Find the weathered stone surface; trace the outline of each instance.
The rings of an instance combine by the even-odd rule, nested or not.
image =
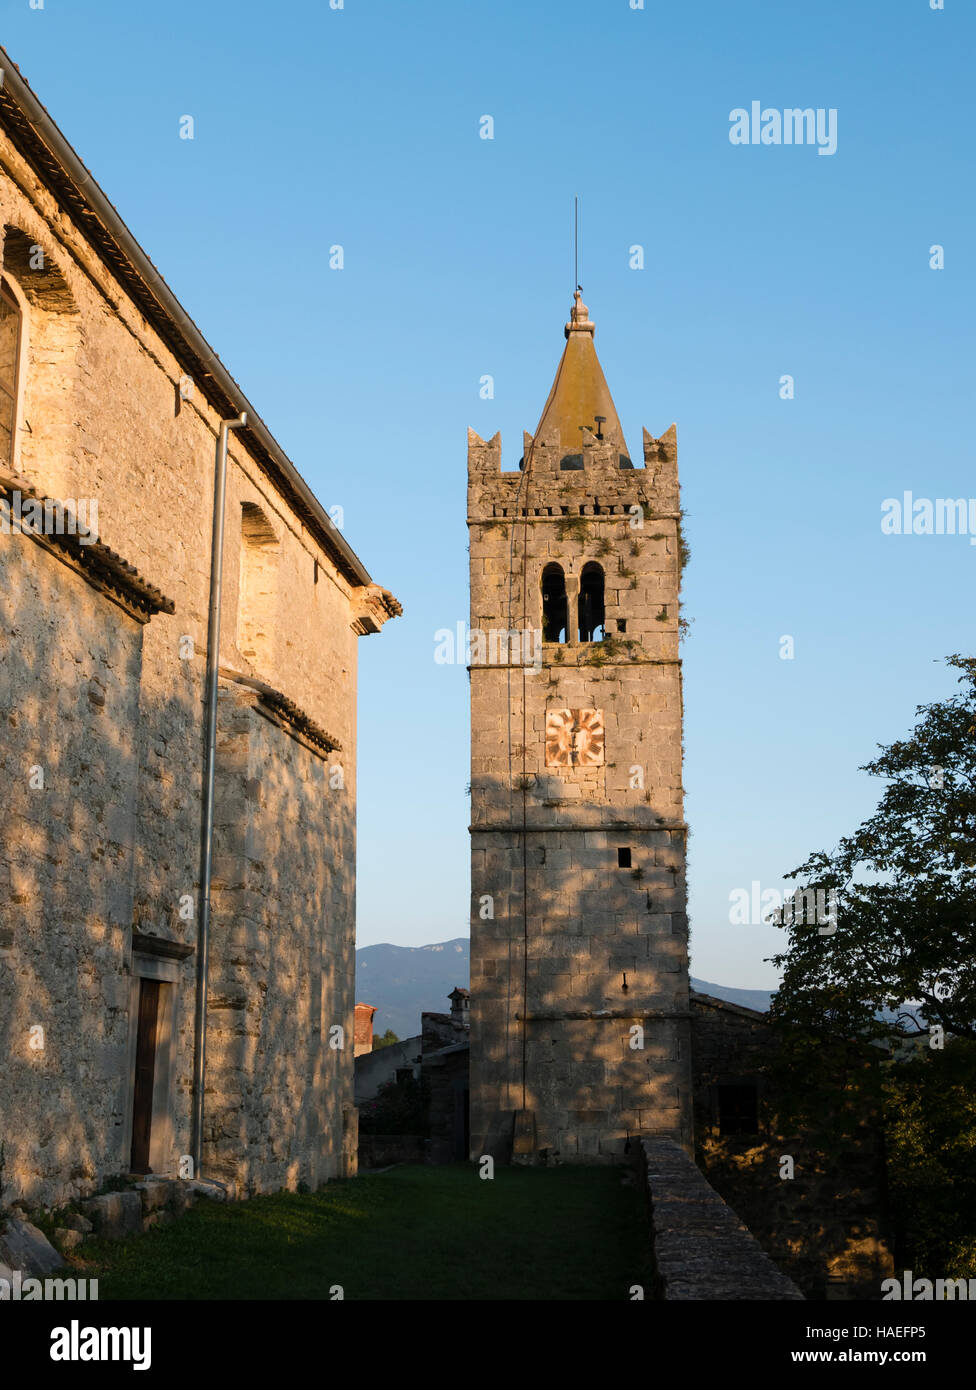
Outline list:
[[[79,1213],[69,1212],[62,1218],[64,1227],[79,1233],[83,1236],[93,1231],[93,1223]]]
[[[192,1193],[196,1196],[201,1196],[214,1201],[223,1202],[233,1198],[233,1194],[226,1184],[202,1179],[191,1180],[187,1185]]]
[[[670,1139],[643,1139],[640,1144],[649,1199],[654,1258],[665,1300],[803,1300],[803,1295],[791,1280],[778,1269],[744,1225],[708,1183],[684,1150]]]
[[[62,1252],[67,1253],[76,1248],[83,1242],[84,1236],[80,1231],[65,1227],[57,1227],[55,1231],[55,1239],[57,1246]]]
[[[0,246],[4,278],[26,302],[15,438],[2,466],[50,498],[98,502],[98,538],[176,605],[142,623],[111,588],[26,535],[4,535],[0,552],[0,1112],[4,1117],[4,1196],[54,1208],[87,1196],[132,1164],[132,1070],[140,975],[136,936],[185,948],[161,983],[166,1062],[159,1051],[149,1166],[174,1178],[191,1142],[194,998],[204,696],[215,437],[227,404],[202,371],[190,398],[176,392],[193,353],[141,277],[151,272],[91,241],[97,218],[69,192],[57,156],[30,164],[12,134],[16,99],[6,87],[0,121]],[[398,609],[340,550],[335,527],[298,498],[290,471],[248,430],[230,435],[220,660],[221,682],[207,1091],[202,1171],[254,1191],[319,1184],[338,1174],[344,1162],[342,1103],[352,1101],[357,643]],[[333,1026],[345,1029],[347,1047],[331,1051],[323,1041]]]
[[[39,1229],[28,1221],[11,1216],[0,1231],[0,1264],[11,1270],[19,1269],[26,1275],[42,1277],[61,1267],[64,1262],[61,1256]]]
[[[172,1199],[175,1184],[166,1180],[155,1179],[136,1183],[135,1190],[141,1195],[143,1213],[148,1214],[165,1207]]]
[[[177,1218],[183,1215],[196,1201],[196,1194],[191,1188],[189,1183],[185,1181],[174,1182],[171,1200],[171,1209]]]
[[[142,1230],[142,1202],[140,1194],[134,1191],[125,1191],[98,1195],[82,1203],[83,1210],[93,1223],[95,1233],[102,1238],[113,1240],[123,1239]]]

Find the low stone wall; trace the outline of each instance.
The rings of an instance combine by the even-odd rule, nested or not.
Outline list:
[[[659,1296],[666,1300],[803,1300],[803,1293],[773,1263],[741,1221],[706,1180],[694,1163],[676,1143],[667,1139],[645,1139],[641,1141],[641,1166],[648,1194],[654,1258],[660,1280]]]
[[[422,1164],[426,1162],[427,1150],[427,1141],[424,1136],[406,1135],[380,1135],[364,1134],[359,1132],[358,1162],[360,1170],[385,1167],[398,1163]]]
[[[13,1204],[6,1216],[0,1214],[0,1301],[10,1297],[10,1284],[16,1270],[25,1278],[42,1278],[63,1266],[65,1257],[78,1249],[89,1235],[110,1240],[123,1240],[177,1220],[200,1197],[221,1201],[234,1200],[236,1195],[233,1187],[207,1180],[180,1180],[149,1177],[122,1190],[99,1194],[78,1203],[80,1211],[65,1207],[53,1214],[56,1221],[53,1246],[42,1230],[31,1222],[28,1212],[19,1204]]]

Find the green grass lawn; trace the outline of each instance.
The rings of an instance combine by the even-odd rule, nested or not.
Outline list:
[[[330,1184],[314,1195],[278,1194],[229,1205],[202,1199],[179,1221],[122,1243],[91,1241],[84,1246],[85,1274],[99,1279],[99,1299],[330,1299],[330,1286],[341,1285],[345,1299],[550,1300],[627,1300],[631,1284],[642,1284],[649,1295],[652,1281],[645,1209],[639,1188],[622,1182],[623,1170],[603,1167],[497,1168],[493,1180],[480,1179],[476,1164],[445,1166],[401,1166],[384,1173]]]

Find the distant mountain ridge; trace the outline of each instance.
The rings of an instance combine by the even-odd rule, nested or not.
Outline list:
[[[447,997],[455,986],[469,988],[470,968],[470,942],[468,938],[456,938],[445,942],[416,947],[381,944],[361,948],[356,951],[356,1001],[375,1006],[374,1031],[380,1034],[391,1028],[401,1039],[420,1033],[420,1016],[423,1011],[448,1012],[450,1007]],[[691,988],[699,992],[763,1012],[768,1012],[772,991],[727,987],[691,977]]]
[[[421,1013],[425,1011],[450,1012],[450,1003],[447,997],[456,985],[468,989],[470,973],[470,943],[468,938],[457,938],[450,941],[417,947],[403,947],[390,944],[367,946],[356,951],[356,1001],[375,1006],[374,1033],[381,1034],[391,1028],[401,1039],[418,1035],[421,1029]]]
[[[768,1012],[774,991],[729,987],[711,983],[692,977],[690,981],[691,987],[694,991],[762,1012]]]

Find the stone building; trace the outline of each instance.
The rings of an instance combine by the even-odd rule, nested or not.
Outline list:
[[[451,1013],[422,1012],[422,1074],[426,1084],[429,1145],[427,1161],[435,1164],[463,1161],[468,1157],[470,1141],[469,1119],[470,1035],[470,994],[466,988],[456,986],[449,995],[451,1002]]]
[[[12,64],[0,51],[0,252],[0,512],[0,1056],[0,1128],[3,1199],[62,1203],[127,1170],[173,1173],[191,1145],[195,1057],[206,1056],[201,1171],[247,1191],[322,1182],[354,1166],[353,1033],[357,643],[401,609],[369,574]],[[206,1053],[193,1023],[201,904],[202,773],[215,450],[219,426],[245,412],[248,423],[231,434],[226,498]]]
[[[457,986],[450,992],[451,1012],[422,1011],[420,1034],[355,1058],[356,1105],[364,1108],[359,1150],[361,1166],[368,1169],[396,1162],[427,1162],[437,1164],[466,1160],[469,1142],[469,991]],[[404,1105],[415,1107],[412,1133],[382,1133],[383,1124],[390,1122],[392,1103],[396,1120],[402,1121]]]
[[[358,1108],[376,1099],[383,1087],[399,1078],[408,1077],[419,1079],[422,1044],[421,1035],[415,1035],[406,1039],[379,1047],[369,1052],[358,1055],[355,1060],[355,1102]]]
[[[456,986],[448,996],[451,1002],[451,1012],[423,1011],[421,1015],[423,1053],[427,1055],[445,1046],[467,1041],[470,1027],[470,992],[462,987]]]
[[[610,1161],[622,1157],[636,1133],[663,1135],[691,1145],[691,1109],[679,609],[683,557],[675,428],[656,439],[644,431],[642,467],[635,467],[594,348],[594,326],[578,291],[556,377],[534,436],[526,434],[520,466],[502,471],[500,435],[486,442],[469,430],[468,465],[471,606],[472,862],[471,1154],[555,1154],[563,1161]]]

